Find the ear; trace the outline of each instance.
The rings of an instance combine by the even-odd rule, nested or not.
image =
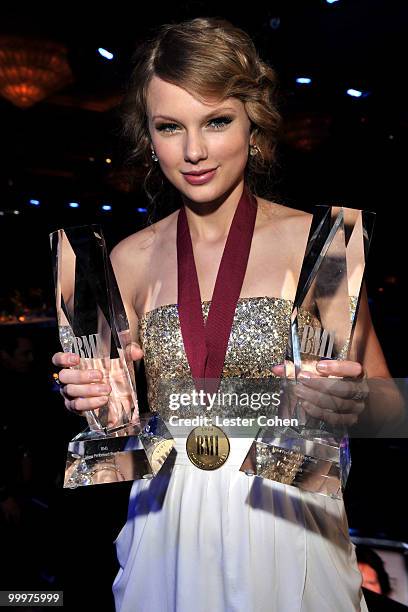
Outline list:
[[[249,145],[252,146],[252,145],[256,145],[257,147],[257,138],[256,140],[257,134],[257,129],[255,128],[253,128],[250,133]]]

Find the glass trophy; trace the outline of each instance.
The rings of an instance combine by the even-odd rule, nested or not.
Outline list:
[[[366,261],[373,230],[375,213],[337,206],[316,206],[292,311],[285,360],[285,373],[281,380],[281,400],[278,410],[279,421],[276,427],[265,428],[259,431],[255,442],[256,474],[270,479],[334,498],[341,499],[351,465],[347,428],[343,425],[336,424],[336,418],[320,420],[310,415],[302,406],[303,400],[296,396],[295,387],[301,383],[300,372],[306,371],[319,378],[319,392],[326,393],[335,380],[341,385],[341,377],[321,377],[316,369],[316,363],[322,359],[350,359],[356,361],[351,354],[351,349]]]
[[[82,413],[86,419],[88,427],[69,442],[64,481],[64,488],[117,482],[152,476],[153,471],[139,435],[152,415],[139,415],[134,368],[130,353],[126,348],[132,343],[128,321],[100,225],[85,225],[53,231],[50,236],[59,337],[64,352],[73,352],[80,356],[80,363],[73,369],[97,369],[103,372],[103,382],[108,382],[112,389],[106,404],[96,409]]]

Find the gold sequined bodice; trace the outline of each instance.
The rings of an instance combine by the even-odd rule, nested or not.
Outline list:
[[[272,372],[272,366],[282,363],[288,338],[290,319],[293,304],[291,300],[273,297],[245,297],[238,300],[227,348],[221,380],[231,378],[252,380],[275,376]],[[151,410],[164,410],[160,400],[159,385],[165,381],[174,383],[191,378],[191,374],[183,343],[178,314],[177,304],[167,304],[147,312],[139,318],[139,335],[144,354],[145,369],[147,381],[149,406]],[[206,322],[211,302],[205,300],[202,304],[203,317]]]
[[[251,297],[238,299],[226,353],[222,376],[238,376],[259,377],[271,374],[271,359],[274,366],[282,356],[289,329],[289,320],[293,302],[284,299],[271,297]],[[173,377],[186,376],[190,371],[184,348],[178,314],[177,304],[168,304],[154,309],[141,316],[139,323],[140,340],[145,356],[145,366],[148,377],[153,379],[157,376]],[[205,301],[201,303],[204,321],[208,318],[211,301]]]

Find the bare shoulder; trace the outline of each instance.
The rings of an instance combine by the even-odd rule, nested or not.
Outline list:
[[[153,255],[156,248],[166,230],[171,222],[170,218],[174,215],[169,216],[138,231],[122,239],[119,243],[115,245],[110,254],[111,259],[122,265],[126,265],[126,263],[130,263],[134,266],[137,262],[142,260],[144,262]]]
[[[136,253],[140,254],[148,252],[149,248],[153,246],[154,239],[155,237],[154,224],[127,236],[114,246],[111,252],[111,257],[118,259],[123,259],[132,258]]]
[[[110,253],[111,262],[121,290],[129,291],[134,295],[135,288],[143,285],[144,277],[148,273],[149,267],[159,249],[164,235],[171,222],[170,215],[169,216],[138,231],[126,237],[114,246]]]
[[[278,229],[280,234],[286,236],[291,235],[294,237],[299,236],[303,236],[305,232],[309,231],[313,215],[305,211],[261,198],[257,197],[259,212],[259,221],[261,227],[266,227],[270,229],[274,228]]]

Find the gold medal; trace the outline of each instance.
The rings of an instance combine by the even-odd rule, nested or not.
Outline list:
[[[190,433],[186,441],[186,448],[187,454],[191,462],[197,467],[204,470],[213,470],[222,466],[228,458],[230,451],[230,445],[229,440],[225,433],[218,427],[212,425],[208,426],[200,426],[193,429]]]

